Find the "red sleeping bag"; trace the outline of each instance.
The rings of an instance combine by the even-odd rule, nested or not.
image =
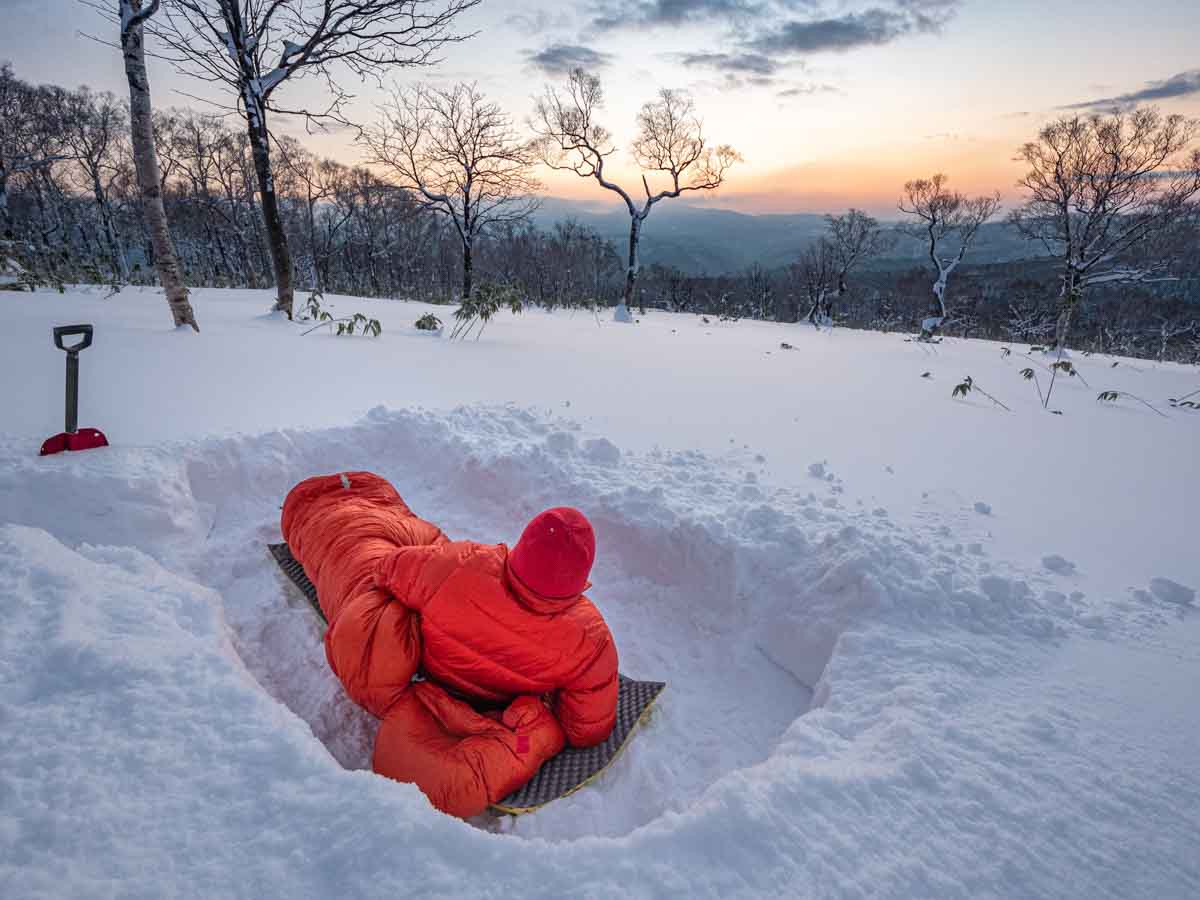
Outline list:
[[[475,815],[525,783],[565,745],[590,746],[606,740],[615,722],[618,684],[616,647],[601,614],[583,594],[594,554],[594,538],[588,521],[574,509],[551,509],[532,520],[511,553],[506,546],[449,541],[439,528],[415,516],[388,481],[365,471],[307,479],[289,492],[282,513],[282,534],[315,587],[329,626],[325,639],[328,661],[352,699],[382,720],[372,762],[375,772],[417,785],[437,808],[455,816]]]

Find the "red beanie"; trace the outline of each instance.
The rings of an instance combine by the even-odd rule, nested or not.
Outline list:
[[[511,571],[524,585],[542,597],[550,599],[573,599],[588,587],[588,578],[595,556],[595,538],[591,524],[581,512],[572,508],[560,507],[544,511],[529,522],[507,560]]]

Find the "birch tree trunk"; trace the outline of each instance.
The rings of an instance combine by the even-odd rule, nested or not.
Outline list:
[[[812,298],[812,304],[807,319],[810,324],[819,329],[821,318],[824,314],[826,290],[822,288],[817,295]]]
[[[472,294],[473,280],[473,248],[471,239],[463,240],[463,273],[462,296],[463,301],[469,300]]]
[[[156,0],[143,16],[143,0],[124,0],[120,5],[122,28],[122,47],[126,74],[130,90],[130,117],[133,154],[144,215],[154,249],[154,264],[176,327],[188,327],[199,331],[177,254],[170,235],[163,203],[160,170],[154,137],[150,91],[145,64],[143,22],[159,7]]]
[[[257,108],[252,112],[248,112],[248,131],[259,188],[264,223],[267,234],[267,242],[277,286],[277,299],[273,309],[284,312],[290,320],[293,315],[294,292],[292,282],[292,262],[276,193],[270,157],[269,136],[265,119],[265,112],[255,100]]]
[[[8,185],[8,173],[2,155],[0,155],[0,240],[9,237],[12,230],[12,222],[9,210]]]
[[[614,313],[614,321],[628,323],[633,321],[630,311],[639,268],[638,249],[643,218],[636,214],[631,217],[631,224],[628,248],[628,259],[625,283],[622,301]]]
[[[1073,316],[1082,298],[1084,287],[1082,278],[1071,265],[1068,269],[1063,279],[1063,286],[1059,297],[1053,349],[1064,349]]]
[[[93,173],[93,195],[99,214],[109,254],[109,263],[114,279],[121,283],[128,282],[128,274],[124,254],[115,227],[112,216],[110,203],[101,181]]]

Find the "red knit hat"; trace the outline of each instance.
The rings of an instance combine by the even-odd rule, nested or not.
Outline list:
[[[572,599],[588,588],[588,578],[595,556],[595,538],[591,524],[581,512],[572,508],[560,507],[544,511],[531,520],[507,558],[510,570],[524,585],[540,596],[549,599]]]

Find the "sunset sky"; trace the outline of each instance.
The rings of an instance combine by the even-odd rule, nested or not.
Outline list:
[[[543,84],[561,79],[571,64],[583,64],[602,78],[608,97],[603,123],[628,147],[637,109],[661,87],[689,88],[698,102],[711,141],[733,144],[746,159],[722,191],[705,202],[747,212],[832,211],[855,204],[889,216],[905,179],[945,170],[960,189],[1014,195],[1014,150],[1048,119],[1069,110],[1153,101],[1168,111],[1200,116],[1200,4],[1193,0],[1059,2],[1026,0],[607,0],[570,2],[488,0],[462,18],[463,30],[480,34],[447,52],[436,69],[397,71],[397,81],[474,81],[522,122]],[[126,91],[118,52],[86,38],[83,32],[106,36],[111,27],[78,0],[0,0],[6,26],[0,36],[0,60],[10,60],[23,79]],[[151,72],[157,105],[197,105],[178,92],[218,96],[158,63]],[[547,179],[550,194],[602,204],[612,199],[593,182],[560,176]],[[310,147],[346,162],[358,162],[359,154],[343,133],[313,137]],[[368,122],[381,92],[363,83],[350,117]],[[318,97],[320,84],[314,80],[287,86],[281,99],[293,106]],[[631,171],[617,172],[634,186]]]

